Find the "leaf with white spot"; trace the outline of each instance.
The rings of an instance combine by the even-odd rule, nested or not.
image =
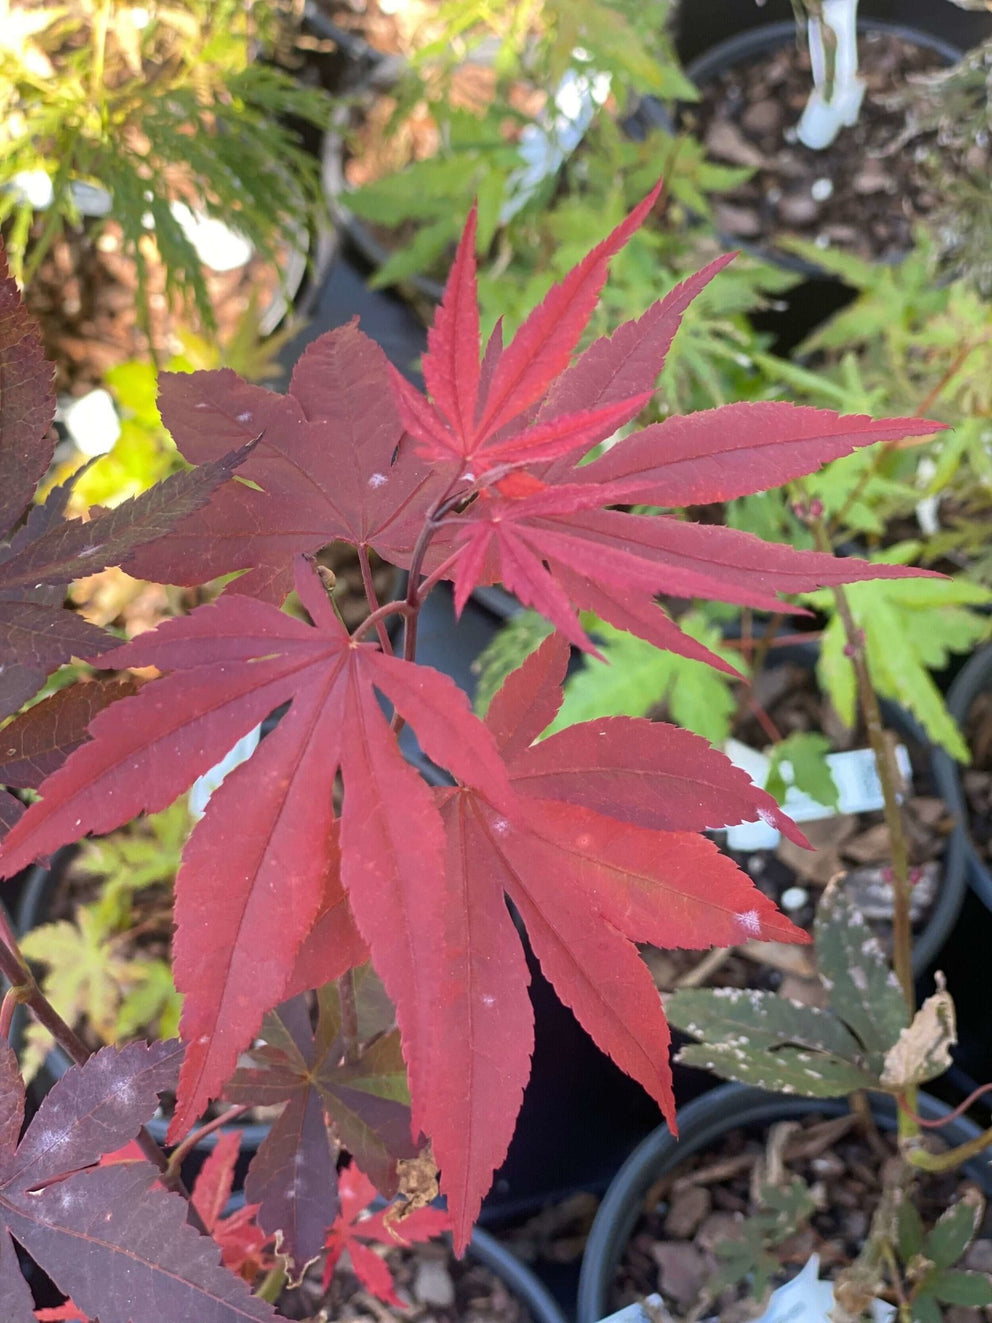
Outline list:
[[[186,1201],[155,1186],[159,1172],[148,1162],[136,1161],[95,1168],[102,1155],[125,1145],[155,1110],[160,1092],[173,1088],[182,1051],[176,1041],[103,1049],[82,1066],[71,1068],[46,1097],[18,1146],[17,1138],[24,1107],[24,1089],[12,1051],[0,1047],[0,1237],[13,1236],[86,1315],[110,1323],[160,1323],[166,1319],[196,1319],[198,1323],[267,1323],[278,1318],[271,1306],[250,1294],[246,1284],[220,1265],[218,1245],[188,1226]],[[16,1259],[5,1243],[0,1258],[0,1299],[7,1305],[3,1323],[31,1323],[32,1313],[13,1279],[20,1276]]]
[[[829,992],[831,1009],[856,1035],[866,1052],[874,1073],[881,1075],[885,1056],[907,1024],[907,1011],[904,997],[889,962],[872,930],[845,892],[842,879],[837,878],[827,887],[818,905],[814,933],[817,957],[821,976]]]
[[[713,1070],[719,1075],[746,1084],[808,1097],[832,1097],[871,1086],[876,1082],[864,1068],[862,1050],[854,1037],[834,1015],[815,1007],[806,1006],[775,994],[746,989],[682,989],[665,997],[665,1010],[672,1025],[705,1041],[683,1047],[677,1059],[682,1063]]]

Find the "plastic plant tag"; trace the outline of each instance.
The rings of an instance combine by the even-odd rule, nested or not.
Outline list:
[[[858,75],[856,16],[858,0],[823,0],[822,14],[811,14],[808,23],[809,47],[815,86],[796,129],[797,139],[810,149],[822,150],[832,143],[842,127],[852,127],[857,121],[865,90],[865,83]],[[833,70],[829,70],[828,40],[833,46]],[[824,27],[832,30],[828,39],[824,32]]]
[[[242,737],[222,760],[196,780],[188,793],[188,801],[190,812],[194,819],[199,820],[203,815],[210,797],[231,771],[250,758],[258,746],[261,736],[261,726],[259,725]]]
[[[884,798],[871,749],[860,749],[827,755],[826,760],[838,792],[839,802],[836,813],[853,814],[880,809],[884,806]],[[733,850],[748,851],[776,848],[780,837],[778,830],[762,821],[734,825],[727,829],[727,846]],[[723,749],[733,763],[748,773],[759,787],[766,783],[771,763],[766,755],[736,740],[728,740]],[[835,816],[835,810],[818,802],[794,787],[789,786],[782,808],[797,823]],[[908,752],[904,745],[898,745],[895,754],[899,772],[907,781],[911,776],[911,766]],[[780,769],[787,778],[791,771],[789,764],[783,762]]]
[[[797,1277],[772,1293],[767,1310],[754,1323],[831,1323],[831,1312],[835,1303],[832,1283],[819,1280],[819,1255],[813,1254]],[[875,1323],[886,1323],[896,1315],[895,1307],[876,1299],[871,1306],[871,1314]]]

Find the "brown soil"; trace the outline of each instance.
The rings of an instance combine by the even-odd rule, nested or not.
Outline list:
[[[886,33],[871,33],[859,38],[860,66],[867,88],[858,124],[841,132],[833,144],[823,151],[812,151],[796,141],[794,130],[812,87],[808,51],[798,52],[791,40],[773,53],[731,69],[702,88],[702,100],[686,117],[715,158],[739,166],[756,167],[751,180],[724,196],[714,215],[719,228],[736,238],[773,244],[793,235],[823,247],[847,251],[868,260],[890,260],[911,248],[913,223],[935,210],[941,201],[926,161],[937,146],[935,133],[904,141],[905,116],[892,102],[912,77],[944,66],[938,54]]]
[[[718,1248],[743,1237],[745,1222],[756,1213],[756,1186],[777,1171],[773,1183],[782,1189],[796,1175],[806,1183],[817,1201],[816,1212],[770,1252],[781,1267],[772,1286],[782,1285],[803,1267],[813,1252],[819,1254],[821,1279],[852,1262],[861,1248],[881,1193],[884,1173],[896,1150],[892,1138],[876,1133],[864,1136],[851,1117],[819,1119],[813,1105],[809,1119],[769,1128],[739,1129],[727,1133],[721,1144],[691,1157],[651,1187],[618,1274],[612,1308],[618,1309],[657,1290],[675,1318],[687,1318],[725,1261]],[[971,1185],[956,1172],[920,1177],[915,1201],[925,1224],[929,1225]],[[759,1311],[739,1287],[730,1287],[700,1308],[701,1315],[717,1315],[725,1323],[754,1317]],[[984,1271],[992,1269],[992,1212],[987,1212],[980,1236],[959,1266]],[[982,1309],[948,1310],[946,1323],[976,1323],[990,1314]],[[931,1137],[925,1142],[938,1149],[942,1142]]]
[[[144,332],[139,296],[136,263],[121,251],[121,229],[114,221],[96,227],[88,221],[81,230],[65,232],[55,243],[24,293],[28,309],[41,323],[46,356],[56,364],[56,391],[79,397],[102,383],[107,370],[135,358],[147,358],[152,350],[159,359],[167,358],[182,348],[176,332],[199,325],[194,314],[186,313],[166,292],[164,271],[151,238],[147,240],[148,280],[147,296],[151,337]],[[279,293],[279,271],[256,256],[246,266],[225,272],[204,271],[216,322],[216,339],[223,345],[231,342],[254,306],[256,315],[270,306]]]
[[[891,860],[889,836],[881,811],[850,815],[839,815],[799,825],[815,848],[811,853],[782,838],[776,849],[729,853],[762,891],[802,927],[812,930],[818,897],[835,874],[846,873],[845,887],[887,948],[891,942],[892,887],[888,872]],[[822,995],[811,948],[754,941],[728,951],[699,952],[646,950],[644,954],[658,986],[664,990],[679,986],[734,986],[776,991],[811,1005],[820,1002]],[[812,670],[792,663],[766,667],[755,680],[750,694],[783,737],[798,731],[821,731],[828,735],[836,751],[866,746],[866,740],[845,730],[819,691]],[[911,866],[917,871],[912,913],[915,932],[925,925],[942,877],[940,861],[952,823],[943,802],[927,794],[926,752],[902,736],[898,739],[909,748],[915,780],[903,817],[909,842]],[[748,710],[735,725],[734,736],[757,750],[768,747],[768,733]],[[801,905],[786,908],[781,901],[786,892],[797,887],[807,894]]]
[[[402,1310],[384,1304],[367,1293],[344,1260],[337,1267],[327,1293],[321,1289],[322,1262],[312,1265],[298,1288],[284,1292],[276,1307],[286,1319],[318,1323],[318,1318],[339,1320],[348,1323],[386,1323],[394,1319],[409,1323],[530,1323],[531,1314],[495,1273],[470,1258],[460,1261],[442,1244],[436,1243],[414,1248],[389,1250],[385,1256],[394,1276],[396,1293],[404,1303]]]

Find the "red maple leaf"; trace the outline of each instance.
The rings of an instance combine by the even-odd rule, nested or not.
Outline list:
[[[649,214],[657,188],[544,299],[504,350],[495,331],[481,363],[472,216],[469,218],[422,365],[431,404],[393,369],[391,376],[404,426],[422,457],[448,467],[457,460],[449,488],[468,502],[435,539],[427,566],[454,579],[458,612],[476,586],[497,581],[544,615],[576,645],[594,650],[575,615],[578,607],[665,648],[730,669],[680,630],[656,605],[657,595],[714,598],[760,609],[783,610],[779,595],[871,577],[895,577],[920,571],[792,550],[731,529],[603,508],[636,501],[667,507],[718,501],[780,485],[862,445],[934,433],[941,425],[919,417],[877,421],[779,402],[736,404],[666,421],[626,437],[589,466],[580,462],[592,447],[632,419],[649,396],[682,314],[694,295],[731,259],[725,256],[677,287],[644,314],[597,341],[569,368],[569,358],[590,317],[611,258]]]
[[[447,486],[446,474],[421,462],[408,448],[396,456],[403,429],[390,392],[387,361],[382,350],[352,323],[313,340],[296,364],[286,395],[246,382],[229,369],[188,374],[161,374],[159,404],[163,418],[185,458],[198,464],[218,458],[253,437],[260,440],[238,473],[255,485],[230,484],[215,495],[205,510],[179,524],[171,535],[131,556],[129,572],[158,582],[192,584],[238,569],[248,569],[232,590],[280,604],[293,585],[293,557],[339,540],[364,549],[372,544],[395,564],[412,548],[428,511]]]
[[[270,1008],[294,991],[294,965],[318,919],[330,919],[331,942],[312,952],[309,976],[322,984],[365,958],[365,948],[351,921],[352,911],[395,1003],[411,1078],[421,1076],[420,1042],[446,976],[438,960],[436,936],[444,925],[437,876],[443,866],[443,827],[429,790],[400,754],[376,695],[380,690],[414,726],[428,755],[470,784],[482,784],[505,808],[511,798],[504,768],[490,737],[452,681],[434,670],[382,654],[377,644],[353,641],[337,618],[315,573],[301,561],[296,588],[314,623],[306,624],[263,602],[231,594],[116,649],[101,664],[153,666],[172,673],[109,708],[92,722],[91,737],[46,783],[46,797],[24,815],[5,840],[4,869],[78,837],[82,822],[98,833],[170,803],[242,736],[288,698],[291,708],[253,756],[222,783],[190,838],[176,884],[175,982],[185,996],[181,1028],[188,1045],[170,1137],[181,1135],[220,1089]],[[345,785],[340,829],[334,818],[332,795],[339,768]]]
[[[390,1247],[405,1246],[437,1237],[450,1229],[450,1219],[444,1210],[433,1207],[415,1209],[404,1217],[386,1221],[388,1210],[373,1212],[367,1211],[378,1195],[370,1180],[353,1164],[340,1174],[339,1183],[341,1205],[338,1217],[328,1230],[325,1242],[327,1253],[323,1283],[326,1291],[342,1254],[347,1250],[355,1274],[367,1289],[386,1304],[402,1308],[403,1303],[396,1294],[391,1270],[384,1259],[368,1247],[370,1242]]]
[[[805,840],[769,797],[704,740],[674,726],[627,717],[582,723],[534,744],[559,707],[569,648],[562,637],[554,634],[507,680],[486,717],[520,799],[512,816],[466,787],[436,791],[447,833],[444,959],[459,1001],[448,1000],[436,1009],[428,1093],[415,1098],[414,1123],[431,1124],[434,1156],[444,1175],[456,1243],[464,1244],[493,1170],[505,1156],[529,1070],[533,1036],[524,953],[504,896],[519,912],[544,974],[599,1046],[655,1097],[674,1129],[668,1030],[655,985],[633,942],[669,948],[735,944],[746,938],[809,941],[700,830],[763,817],[801,844]],[[468,1100],[458,1111],[440,1106],[444,1097]]]
[[[921,418],[878,422],[778,404],[730,406],[634,433],[585,466],[586,452],[635,417],[653,385],[686,305],[724,262],[722,258],[569,364],[615,253],[652,207],[653,194],[551,292],[505,349],[498,328],[480,354],[470,220],[423,364],[433,404],[387,372],[383,356],[354,326],[321,338],[303,357],[287,398],[257,391],[229,373],[184,377],[167,386],[166,410],[192,459],[205,460],[265,426],[265,435],[244,463],[245,483],[217,491],[202,514],[159,542],[134,569],[190,582],[247,567],[240,590],[103,656],[101,665],[154,666],[167,674],[93,719],[90,740],[50,777],[0,849],[5,874],[89,831],[108,832],[141,811],[164,807],[261,720],[288,701],[289,709],[252,758],[225,779],[187,845],[176,891],[175,983],[186,995],[182,1028],[187,1047],[172,1135],[180,1133],[223,1084],[269,1009],[285,998],[328,981],[370,956],[395,1008],[411,1087],[413,1126],[434,1142],[459,1248],[510,1135],[529,1067],[532,1028],[524,957],[504,899],[512,898],[546,974],[595,1039],[672,1114],[667,1025],[634,941],[703,947],[748,936],[804,939],[698,831],[766,815],[797,837],[769,798],[700,740],[667,726],[623,719],[587,724],[534,744],[558,706],[567,639],[588,648],[577,607],[688,656],[710,657],[656,605],[657,594],[711,597],[782,610],[779,593],[909,571],[770,546],[739,532],[615,509],[617,503],[723,499],[791,479],[861,444],[937,430]],[[297,565],[297,587],[312,625],[276,610],[290,583],[293,556],[337,538],[412,569],[404,615],[415,621],[422,572],[453,578],[458,605],[476,584],[500,579],[561,632],[510,680],[483,727],[444,676],[391,655],[388,637],[348,636],[311,571]],[[455,788],[433,793],[403,761],[381,705],[386,701],[414,727],[425,753],[453,776]]]
[[[275,1259],[271,1251],[272,1236],[265,1233],[256,1223],[257,1205],[246,1204],[230,1213],[224,1212],[230,1201],[242,1137],[235,1128],[221,1133],[196,1178],[191,1193],[191,1202],[199,1214],[207,1231],[220,1247],[222,1260],[226,1267],[250,1283],[274,1265]]]

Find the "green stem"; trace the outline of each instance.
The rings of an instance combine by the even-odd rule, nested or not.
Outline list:
[[[908,1162],[913,1166],[931,1172],[943,1172],[953,1170],[965,1162],[977,1156],[992,1145],[992,1126],[972,1140],[942,1153],[934,1153],[922,1148],[911,1148],[906,1155]]]
[[[834,593],[838,614],[842,623],[855,676],[859,703],[883,794],[884,817],[890,838],[894,898],[893,921],[894,968],[902,990],[910,1019],[915,1012],[915,992],[912,968],[912,936],[910,912],[911,887],[908,850],[899,801],[900,776],[884,731],[878,699],[871,680],[863,633],[856,623],[845,588],[835,587]],[[810,522],[820,550],[830,554],[832,548],[821,517],[811,517]]]
[[[286,1283],[287,1278],[285,1267],[280,1264],[270,1270],[255,1293],[256,1297],[266,1301],[272,1304],[276,1303]]]

